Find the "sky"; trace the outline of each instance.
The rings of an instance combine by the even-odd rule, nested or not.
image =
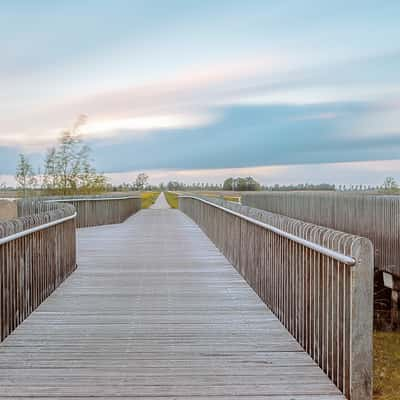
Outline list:
[[[0,182],[12,182],[18,153],[25,152],[36,166],[41,165],[46,149],[55,144],[61,131],[71,128],[79,115],[87,115],[87,124],[81,128],[85,139],[92,148],[92,158],[98,170],[107,174],[113,182],[132,181],[138,172],[147,171],[151,183],[172,180],[221,182],[228,176],[254,175],[263,184],[296,183],[379,184],[388,175],[400,178],[400,2],[396,0],[309,1],[221,0],[64,0],[2,0],[0,14]]]

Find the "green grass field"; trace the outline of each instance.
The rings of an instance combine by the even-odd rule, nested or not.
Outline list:
[[[174,193],[170,192],[164,192],[166,199],[171,208],[179,208],[179,204],[178,195]]]
[[[196,194],[201,195],[209,197],[222,199],[227,201],[238,202],[240,201],[240,195],[237,195],[235,191],[233,194],[227,194],[224,192],[212,191],[214,192],[206,191],[198,191],[192,193]]]
[[[396,400],[400,399],[400,332],[374,332],[374,400]]]
[[[161,192],[152,192],[148,191],[150,192],[143,192],[141,193],[141,197],[142,203],[141,201],[142,209],[149,208],[156,200],[160,193]]]
[[[225,195],[224,197],[223,195],[223,199],[227,201],[238,202],[240,201],[240,197],[234,196],[229,196]]]

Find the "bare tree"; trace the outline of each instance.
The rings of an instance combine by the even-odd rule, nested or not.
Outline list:
[[[58,146],[53,148],[49,149],[46,155],[43,182],[43,186],[46,191],[53,194],[59,194],[90,193],[105,191],[107,181],[104,175],[97,173],[95,169],[91,164],[90,155],[90,148],[83,143],[79,130],[86,120],[86,116],[82,115],[77,120],[71,130],[62,132],[60,137]]]
[[[392,177],[386,177],[384,181],[383,188],[384,191],[390,193],[397,192],[399,188],[397,183],[395,179]]]
[[[143,190],[147,186],[149,177],[148,176],[147,174],[143,173],[139,173],[136,178],[135,182],[135,186],[136,190]]]
[[[37,180],[33,170],[33,168],[28,158],[23,154],[19,154],[19,158],[16,171],[16,179],[19,190],[21,188],[24,198],[27,194],[28,190],[32,189],[37,185]]]

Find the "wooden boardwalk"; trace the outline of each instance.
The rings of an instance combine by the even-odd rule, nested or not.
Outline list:
[[[53,398],[81,399],[92,396],[101,399],[120,398],[185,399],[272,399],[276,400],[343,399],[342,395],[292,337],[235,270],[195,224],[180,211],[161,208],[162,197],[153,209],[142,210],[122,224],[80,229],[79,234],[78,269],[26,320],[0,346],[0,399]]]

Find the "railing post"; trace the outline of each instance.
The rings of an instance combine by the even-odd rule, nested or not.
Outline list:
[[[360,239],[352,245],[351,253],[358,262],[352,267],[351,282],[351,347],[350,364],[351,368],[350,383],[350,399],[357,400],[372,399],[373,365],[373,282],[374,276],[373,265],[374,255],[372,243],[366,239]]]

